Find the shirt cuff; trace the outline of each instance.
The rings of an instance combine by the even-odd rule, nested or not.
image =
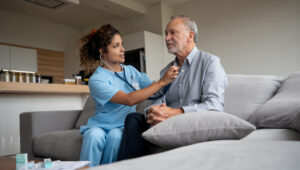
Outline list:
[[[192,106],[182,106],[182,108],[184,112],[185,113],[194,112],[197,110]]]

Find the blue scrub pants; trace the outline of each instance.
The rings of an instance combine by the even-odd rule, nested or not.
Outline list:
[[[82,160],[87,161],[85,160],[91,161],[90,167],[94,166],[98,166],[100,164],[105,164],[113,162],[117,160],[118,156],[119,149],[122,137],[123,132],[123,128],[116,128],[109,130],[105,130],[98,127],[93,127],[83,132],[83,141],[80,156],[80,160]]]

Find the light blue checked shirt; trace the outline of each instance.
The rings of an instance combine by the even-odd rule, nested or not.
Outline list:
[[[227,77],[218,57],[208,53],[202,51],[197,49],[195,46],[185,60],[181,68],[180,68],[178,77],[173,81],[168,91],[165,95],[160,98],[153,101],[151,105],[156,105],[165,102],[169,107],[176,108],[182,108],[185,113],[191,112],[212,110],[219,111],[223,111],[224,105],[224,92],[227,85]],[[175,59],[165,67],[160,73],[161,77],[162,77],[168,68],[173,65],[179,65]]]

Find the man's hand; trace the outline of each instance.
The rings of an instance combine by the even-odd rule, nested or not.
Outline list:
[[[173,116],[175,116],[183,113],[184,112],[182,108],[178,108],[176,109],[166,106],[165,102],[160,105],[155,105],[149,108],[151,109],[148,110],[147,119],[147,123],[152,125],[153,126]]]

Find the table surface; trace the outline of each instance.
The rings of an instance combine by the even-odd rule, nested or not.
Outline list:
[[[0,156],[0,170],[16,170],[16,159],[14,158]],[[86,166],[82,168],[79,168],[82,170],[87,169],[90,167]],[[38,162],[40,161],[36,161],[34,162]]]
[[[6,157],[0,156],[0,170],[15,170],[16,168],[16,162],[15,158]]]

